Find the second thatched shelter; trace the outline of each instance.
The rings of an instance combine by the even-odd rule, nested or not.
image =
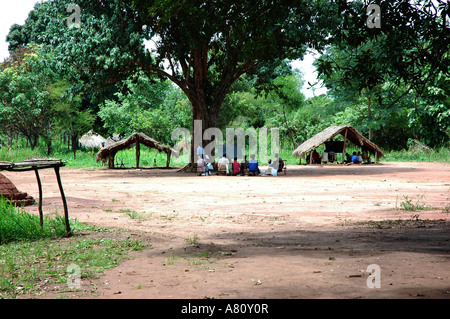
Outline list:
[[[359,146],[374,155],[376,162],[378,158],[385,156],[379,147],[369,140],[360,134],[355,128],[350,125],[344,125],[342,126],[331,126],[322,131],[303,143],[295,149],[291,155],[302,158],[305,157],[306,153],[309,152],[332,139],[340,134],[344,136],[344,140],[338,147],[335,153],[340,153],[345,154],[346,143],[347,139],[357,146]]]
[[[95,132],[91,129],[90,131],[83,135],[79,140],[79,144],[84,147],[89,148],[99,148],[106,143],[107,140],[99,134]]]
[[[140,145],[142,144],[150,148],[156,149],[160,152],[166,153],[167,155],[166,167],[169,167],[171,155],[178,156],[178,152],[172,149],[149,137],[143,133],[134,133],[127,138],[100,149],[96,156],[96,161],[102,161],[102,163],[108,162],[108,168],[114,168],[114,160],[115,156],[118,151],[130,148],[134,143],[136,146],[136,168],[139,168],[140,156]]]

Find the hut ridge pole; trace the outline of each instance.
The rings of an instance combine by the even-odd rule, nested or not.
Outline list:
[[[346,145],[347,137],[348,128],[346,128],[345,131],[344,137],[344,141],[342,155],[342,164],[344,164],[345,156]]]

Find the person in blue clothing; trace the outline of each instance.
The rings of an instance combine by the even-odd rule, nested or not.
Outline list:
[[[248,164],[249,172],[249,173],[260,174],[259,164],[257,160],[255,159],[255,155],[253,154],[249,157],[251,158]]]
[[[352,163],[357,164],[359,163],[359,159],[357,153],[355,152],[353,152],[353,154],[351,158],[352,162]]]

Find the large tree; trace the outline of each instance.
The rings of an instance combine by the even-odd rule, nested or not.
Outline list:
[[[265,0],[231,1],[198,1],[161,0],[155,1],[127,0],[118,1],[54,0],[40,5],[46,8],[43,19],[33,19],[45,23],[45,29],[36,40],[48,45],[55,54],[54,65],[69,74],[76,74],[76,77],[99,88],[113,84],[139,70],[171,80],[185,93],[192,105],[193,120],[202,120],[202,130],[215,126],[223,102],[232,84],[244,74],[252,73],[258,76],[260,84],[267,83],[266,79],[273,75],[273,69],[286,59],[297,59],[303,56],[307,48],[323,49],[331,32],[337,24],[338,6],[325,0],[310,1],[296,0],[271,1]],[[76,3],[81,10],[80,27],[69,28],[66,23],[71,12],[66,11],[69,3]],[[152,42],[154,50],[148,50],[145,45],[146,41]],[[191,151],[197,146],[192,143]]]

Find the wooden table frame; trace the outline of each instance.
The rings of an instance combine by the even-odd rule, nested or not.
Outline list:
[[[11,171],[15,172],[34,171],[37,181],[39,193],[39,197],[38,208],[40,220],[40,226],[43,227],[43,222],[42,197],[42,185],[38,170],[47,169],[52,168],[54,169],[61,196],[63,202],[65,223],[66,227],[66,234],[71,236],[72,232],[70,227],[68,209],[67,203],[62,184],[60,174],[60,168],[67,164],[57,159],[33,159],[20,162],[16,163],[8,162],[0,162],[0,170]]]

